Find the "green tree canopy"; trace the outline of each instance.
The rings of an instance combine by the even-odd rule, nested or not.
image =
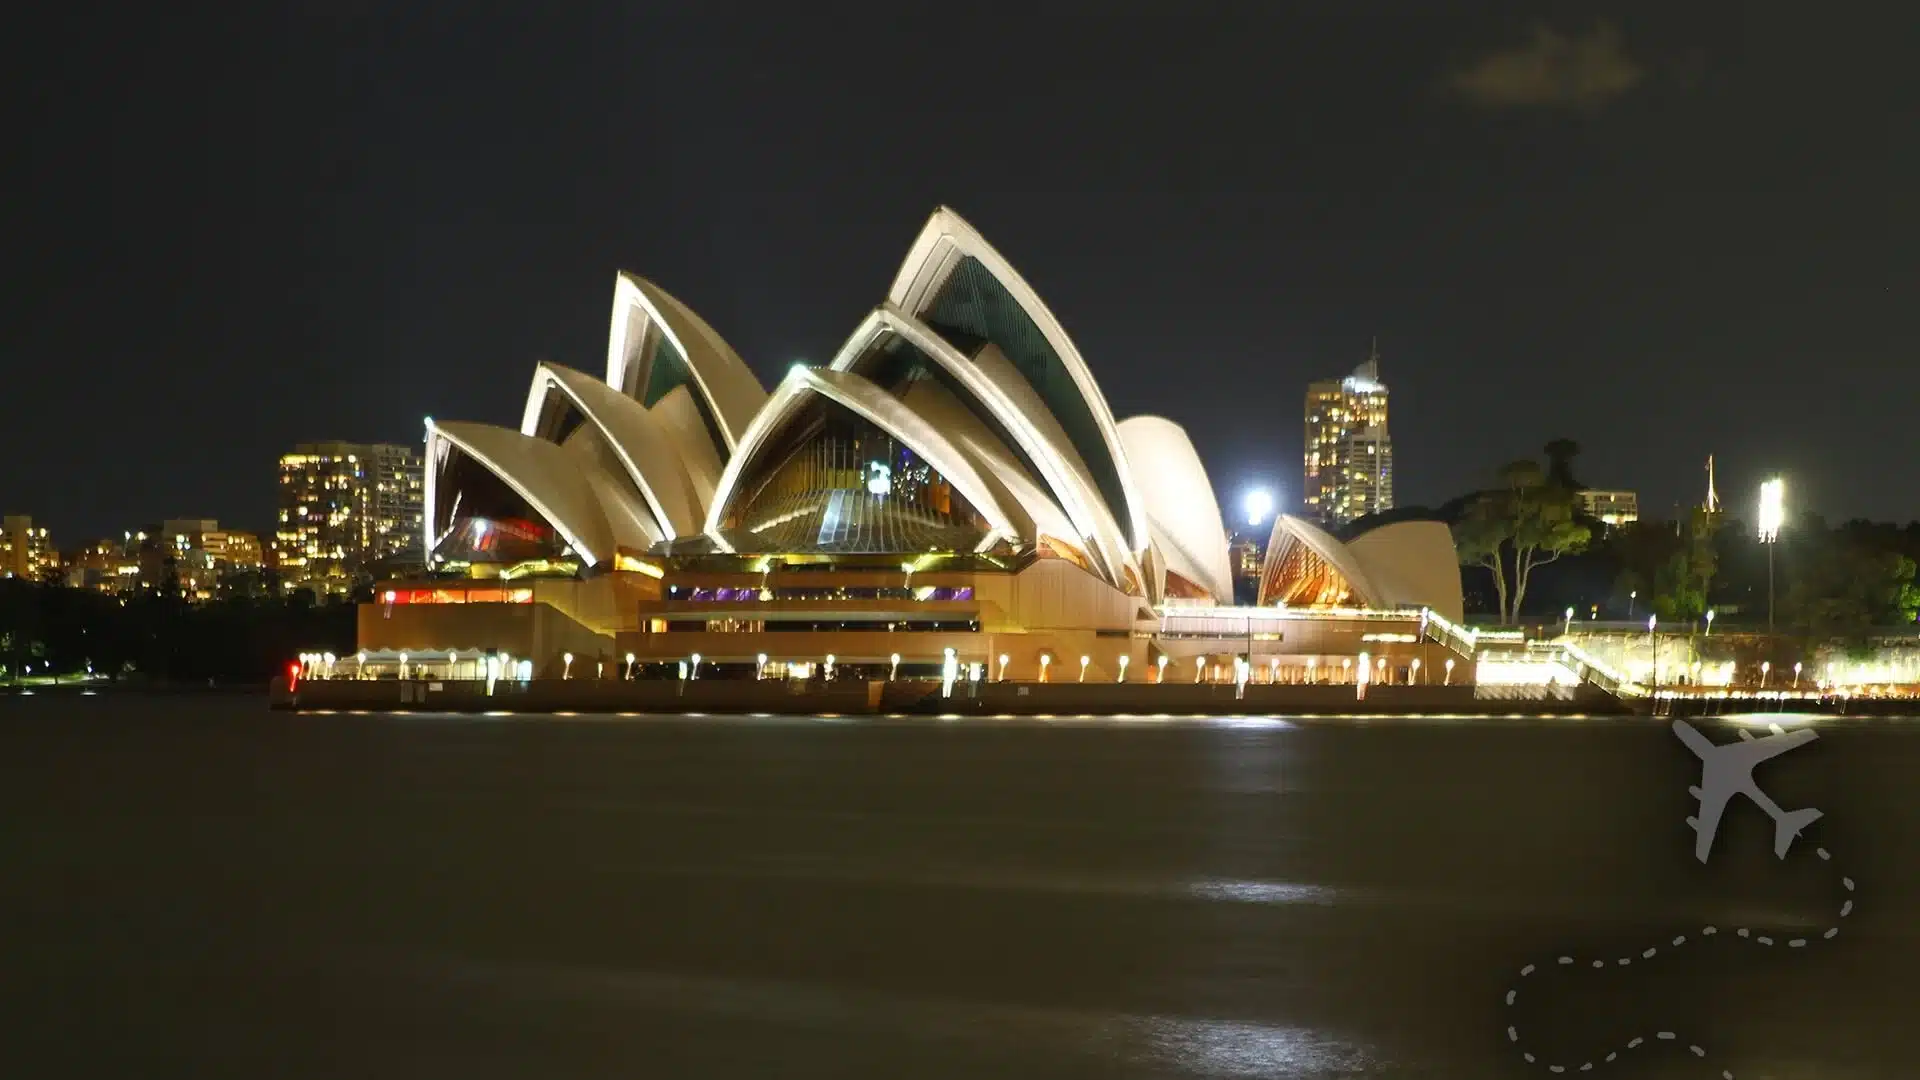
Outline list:
[[[1521,609],[1534,569],[1585,549],[1592,537],[1589,527],[1576,521],[1575,489],[1554,481],[1549,470],[1532,460],[1513,461],[1500,470],[1501,486],[1476,497],[1455,529],[1456,546],[1463,565],[1486,568],[1493,577],[1503,624],[1514,621]],[[1566,440],[1558,440],[1549,446],[1572,445]]]

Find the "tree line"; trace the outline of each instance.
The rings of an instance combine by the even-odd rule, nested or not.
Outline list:
[[[303,651],[333,651],[343,656],[355,647],[356,607],[350,602],[316,603],[312,592],[299,590],[286,597],[240,594],[190,605],[175,591],[157,590],[122,596],[13,579],[0,580],[0,681],[38,674],[76,675],[90,670],[96,674],[171,682],[263,683]]]
[[[1495,486],[1455,501],[1450,517],[1470,597],[1485,595],[1481,609],[1508,625],[1527,613],[1558,616],[1571,606],[1579,618],[1656,616],[1669,622],[1699,620],[1710,610],[1755,630],[1770,623],[1781,632],[1833,637],[1913,624],[1920,613],[1920,588],[1914,583],[1920,556],[1920,521],[1903,526],[1854,519],[1833,527],[1816,514],[1803,514],[1783,527],[1771,553],[1747,523],[1727,513],[1696,508],[1679,520],[1649,520],[1608,527],[1582,512],[1572,467],[1579,445],[1563,438],[1544,447],[1544,461],[1518,460],[1499,469]]]

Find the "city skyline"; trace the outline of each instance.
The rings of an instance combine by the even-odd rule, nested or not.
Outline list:
[[[1729,511],[1741,513],[1764,477],[1784,473],[1798,509],[1897,521],[1920,515],[1912,496],[1856,468],[1910,438],[1894,403],[1920,397],[1920,368],[1903,357],[1916,162],[1892,152],[1884,121],[1914,103],[1891,38],[1754,12],[1735,20],[1652,8],[1623,14],[1610,39],[1581,19],[1553,25],[1564,38],[1599,42],[1619,78],[1585,97],[1550,78],[1525,85],[1531,18],[1440,14],[1256,18],[1205,25],[1116,21],[1112,47],[1091,51],[1074,21],[1028,20],[1014,47],[945,21],[835,29],[653,20],[633,11],[439,21],[423,14],[322,19],[256,9],[223,26],[255,43],[244,55],[207,52],[199,15],[51,26],[48,41],[84,40],[92,62],[127,69],[165,53],[136,98],[38,65],[61,50],[28,56],[19,74],[63,89],[25,100],[23,139],[34,147],[7,212],[21,287],[8,317],[15,357],[0,410],[0,461],[50,463],[16,470],[4,505],[75,539],[187,512],[266,531],[268,460],[303,438],[417,444],[424,414],[512,420],[483,390],[541,360],[591,368],[604,315],[584,300],[617,267],[636,264],[710,318],[765,383],[842,341],[866,284],[930,206],[950,204],[1013,249],[1096,365],[1121,413],[1159,412],[1188,428],[1223,494],[1261,481],[1285,508],[1299,506],[1296,395],[1312,377],[1347,368],[1377,332],[1399,400],[1397,502],[1429,505],[1484,483],[1498,466],[1560,436],[1581,442],[1584,482],[1638,492],[1650,518],[1696,501],[1698,462],[1716,454]],[[1040,83],[962,80],[927,97],[886,91],[1011,46]],[[477,74],[534,50],[565,74],[500,90]],[[83,413],[145,448],[140,456],[81,442],[45,453]],[[635,81],[619,58],[663,31],[677,47]],[[118,345],[91,314],[104,295],[139,345]],[[876,59],[862,78],[818,58],[850,50]],[[193,424],[168,402],[191,384]]]

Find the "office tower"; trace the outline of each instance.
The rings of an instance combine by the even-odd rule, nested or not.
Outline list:
[[[1303,501],[1306,515],[1332,527],[1369,515],[1390,509],[1394,506],[1392,445],[1388,430],[1388,389],[1379,379],[1377,349],[1350,376],[1310,383],[1305,404],[1304,474]]]

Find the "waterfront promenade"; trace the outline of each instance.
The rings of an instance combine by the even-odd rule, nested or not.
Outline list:
[[[1066,715],[1430,714],[1491,715],[1555,713],[1616,714],[1633,711],[1633,704],[1591,687],[1570,688],[1555,694],[1540,688],[1517,688],[1498,694],[1461,685],[1369,686],[1363,696],[1353,685],[1288,685],[1212,683],[957,683],[946,692],[940,682],[927,680],[790,682],[775,680],[535,680],[489,684],[479,680],[335,680],[276,681],[271,696],[274,707],[307,710],[409,710],[472,713],[663,713],[876,715],[1037,716]]]

